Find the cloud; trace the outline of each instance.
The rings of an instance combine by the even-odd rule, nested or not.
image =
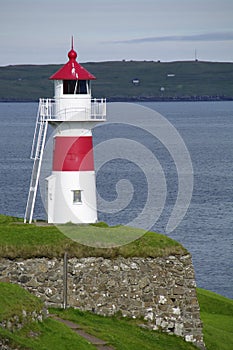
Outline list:
[[[228,41],[232,41],[233,39],[233,32],[217,32],[213,33],[207,33],[188,35],[178,35],[164,36],[148,37],[132,39],[124,40],[114,41],[115,44],[130,44],[139,43],[137,44],[152,42],[158,42],[179,41]]]

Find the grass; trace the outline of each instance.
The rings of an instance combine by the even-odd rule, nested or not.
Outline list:
[[[11,345],[21,349],[43,350],[54,349],[58,350],[69,349],[74,349],[77,347],[77,343],[80,344],[80,349],[87,350],[91,350],[96,348],[87,343],[85,340],[68,329],[63,325],[54,320],[47,319],[43,322],[30,322],[27,318],[27,322],[21,330],[15,330],[14,333],[0,327],[0,339],[9,339]],[[0,322],[4,321],[12,320],[14,316],[18,316],[19,322],[22,323],[23,314],[23,310],[29,313],[42,310],[43,306],[41,300],[19,286],[14,284],[0,282]]]
[[[32,295],[17,285],[0,282],[0,322],[11,319],[14,315],[18,315],[20,322],[23,316],[22,311],[25,310],[26,312],[39,311],[43,309],[43,305],[41,301],[36,297]]]
[[[100,316],[87,312],[83,312],[73,309],[64,310],[56,309],[52,309],[52,312],[65,319],[67,319],[77,323],[87,332],[106,341],[117,350],[166,350],[170,349],[175,350],[188,350],[197,349],[194,345],[187,343],[182,339],[176,336],[168,335],[164,333],[144,329],[138,326],[143,321],[111,317],[106,317]]]
[[[202,289],[198,289],[197,292],[199,302],[201,311],[201,317],[204,327],[203,329],[204,333],[204,340],[206,344],[208,350],[228,350],[233,349],[233,300],[224,297],[214,293]]]
[[[35,322],[28,325],[19,331],[12,333],[9,331],[0,328],[0,338],[10,339],[9,340],[10,345],[17,347],[17,349],[32,350],[69,350],[73,349],[86,350],[93,350],[97,348],[90,344],[84,339],[62,324],[57,321],[51,319],[47,319],[42,322]]]
[[[142,230],[123,226],[114,227],[110,227],[106,224],[88,225],[81,226],[73,225],[65,225],[59,228],[68,235],[72,236],[72,232],[76,232],[74,237],[85,244],[81,244],[65,236],[56,226],[38,226],[34,224],[23,224],[21,219],[0,215],[0,258],[8,258],[12,259],[19,258],[48,257],[62,257],[66,251],[70,257],[76,257],[80,258],[93,256],[97,257],[114,258],[118,256],[129,257],[135,256],[142,257],[152,257],[187,254],[187,251],[179,243],[163,235],[152,232],[146,232]],[[95,247],[100,244],[108,246],[110,239],[118,242],[120,236],[122,244],[134,238],[134,242],[113,248],[97,248],[86,245],[95,243]]]
[[[80,349],[87,350],[96,349],[82,338],[70,330],[62,324],[54,320],[48,319],[42,322],[30,322],[27,318],[27,322],[21,330],[15,330],[14,333],[0,327],[0,339],[3,338],[9,339],[11,345],[21,349],[44,350],[52,349],[61,350],[66,349],[68,350],[77,348],[77,343],[80,344]],[[27,312],[39,311],[43,309],[43,304],[40,299],[30,293],[19,286],[14,284],[0,282],[0,322],[8,320],[12,320],[14,316],[18,316],[19,322],[22,323],[23,314],[23,310]]]

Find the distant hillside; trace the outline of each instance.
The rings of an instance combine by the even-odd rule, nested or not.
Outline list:
[[[164,63],[160,62],[146,61],[112,61],[108,62],[96,62],[84,63],[83,66],[96,76],[97,80],[93,82],[92,94],[96,97],[106,97],[111,100],[140,100],[171,100],[182,99],[186,100],[213,99],[233,99],[233,63],[226,63],[191,61],[169,62]],[[61,65],[17,65],[13,66],[0,67],[0,101],[13,100],[37,100],[41,97],[53,97],[53,82],[48,79],[51,75],[61,67]]]

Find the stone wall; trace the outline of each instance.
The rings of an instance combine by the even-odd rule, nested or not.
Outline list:
[[[10,345],[9,344],[9,339],[0,339],[0,349],[3,350],[19,350],[19,348],[17,347],[13,347]]]
[[[27,324],[33,322],[42,322],[45,315],[45,311],[43,310],[34,310],[31,312],[24,310],[22,310],[22,314],[20,315],[16,315],[12,316],[8,319],[4,320],[0,322],[0,327],[4,328],[12,332],[13,332],[20,329]]]
[[[197,301],[194,271],[190,255],[152,258],[127,258],[119,257],[114,259],[94,258],[72,258],[68,260],[67,277],[67,302],[69,306],[76,307],[82,310],[88,310],[101,315],[112,315],[116,313],[133,318],[142,317],[146,326],[154,330],[160,330],[183,337],[187,341],[192,342],[202,349],[204,348],[198,301]],[[40,259],[30,259],[21,261],[1,260],[0,275],[0,280],[19,284],[42,299],[46,305],[62,307],[66,293],[64,291],[63,260],[42,258]]]

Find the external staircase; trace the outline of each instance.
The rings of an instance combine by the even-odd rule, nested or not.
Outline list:
[[[38,111],[36,124],[30,158],[34,160],[29,190],[26,208],[24,219],[24,223],[31,223],[33,215],[36,197],[39,181],[41,167],[46,138],[47,134],[48,124],[48,114],[44,108],[42,108],[42,103],[40,100]]]

